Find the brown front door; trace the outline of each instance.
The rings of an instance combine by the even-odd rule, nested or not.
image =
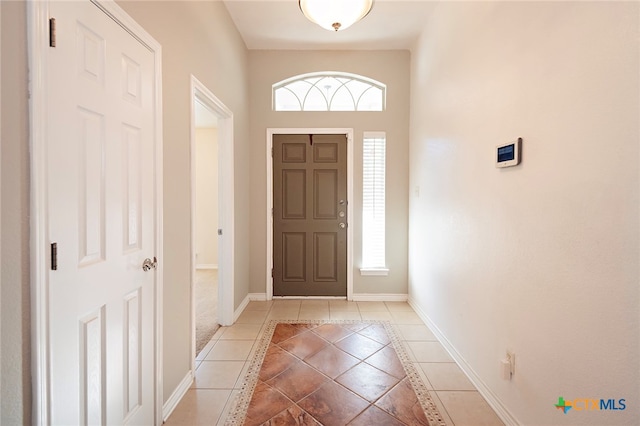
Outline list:
[[[346,296],[347,226],[347,144],[347,138],[345,134],[329,135],[273,135],[274,236],[273,283],[273,296]]]

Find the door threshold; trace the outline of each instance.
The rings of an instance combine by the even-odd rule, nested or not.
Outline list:
[[[287,299],[292,300],[313,300],[311,299],[320,300],[345,300],[348,298],[345,296],[272,296],[272,299],[276,299],[283,300]]]

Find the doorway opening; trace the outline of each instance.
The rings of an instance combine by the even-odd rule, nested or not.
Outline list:
[[[273,275],[274,267],[274,218],[272,214],[274,210],[274,159],[272,155],[274,151],[274,138],[278,135],[345,135],[347,144],[346,155],[347,170],[346,175],[347,196],[344,202],[346,209],[346,218],[353,218],[353,212],[354,189],[353,180],[354,154],[353,128],[279,128],[277,129],[267,129],[267,148],[266,152],[267,164],[267,245],[266,249],[267,255],[266,263],[267,267],[266,275],[267,279],[266,286],[266,299],[271,300],[274,296],[274,279]],[[353,300],[353,227],[346,226],[347,241],[346,248],[346,300]],[[336,296],[311,295],[312,298],[332,298]],[[345,206],[341,205],[337,208],[341,209]],[[313,153],[318,155],[323,156],[319,153]]]
[[[190,143],[191,161],[191,289],[192,345],[192,371],[195,371],[195,360],[198,354],[212,336],[219,325],[231,325],[233,321],[234,234],[233,212],[234,208],[233,149],[233,113],[198,80],[192,75],[191,94],[191,139]]]
[[[218,215],[219,206],[218,185],[218,117],[200,101],[196,97],[195,104],[195,217],[194,230],[195,258],[194,284],[196,349],[196,357],[219,328],[217,312],[218,304]]]

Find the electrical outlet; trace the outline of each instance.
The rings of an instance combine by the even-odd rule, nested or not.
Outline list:
[[[510,366],[510,373],[512,377],[515,373],[515,353],[508,351],[507,352],[507,359],[509,360]]]
[[[515,355],[513,352],[507,351],[505,358],[501,360],[501,372],[503,380],[511,380],[515,372]]]

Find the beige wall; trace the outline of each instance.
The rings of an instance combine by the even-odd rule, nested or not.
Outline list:
[[[214,128],[197,128],[196,133],[196,225],[195,231],[196,247],[196,267],[218,265],[218,237],[217,233],[218,225],[218,130]]]
[[[2,253],[0,275],[1,282],[0,337],[2,354],[0,392],[0,425],[30,424],[31,414],[30,352],[29,253],[29,160],[27,74],[26,2],[6,2],[2,1],[0,5],[2,9],[0,26],[1,36],[1,61],[0,104],[2,121],[1,132],[1,203],[3,208],[0,225],[2,238],[0,242]]]
[[[190,326],[190,219],[190,75],[192,74],[213,92],[234,114],[234,154],[236,159],[235,178],[235,306],[238,306],[248,292],[249,262],[244,253],[248,252],[248,221],[249,201],[248,197],[249,181],[241,166],[248,155],[248,102],[247,53],[243,42],[222,2],[184,1],[132,1],[118,3],[162,45],[163,54],[164,164],[164,269],[164,398],[168,398],[190,368],[191,331]]]
[[[355,141],[354,200],[348,200],[354,207],[354,217],[350,218],[349,225],[354,227],[354,293],[382,293],[407,294],[408,145],[409,111],[409,67],[410,55],[408,51],[250,51],[251,141],[252,152],[248,165],[251,175],[251,284],[250,293],[266,293],[266,208],[267,204],[266,183],[266,128],[353,128]],[[271,106],[271,85],[294,75],[318,71],[340,71],[362,75],[387,84],[387,110],[383,112],[273,112]],[[387,131],[387,261],[390,271],[388,277],[361,277],[359,271],[361,260],[362,152],[363,131]]]
[[[633,424],[640,418],[639,365],[639,76],[638,42],[639,6],[637,2],[480,2],[439,4],[412,54],[411,105],[410,295],[499,402],[521,424]],[[578,398],[627,399],[625,411],[560,412],[553,407],[560,395],[567,400]],[[494,168],[495,145],[524,137],[522,165],[507,169]],[[500,378],[499,362],[508,348],[516,353],[516,374],[510,382]]]

